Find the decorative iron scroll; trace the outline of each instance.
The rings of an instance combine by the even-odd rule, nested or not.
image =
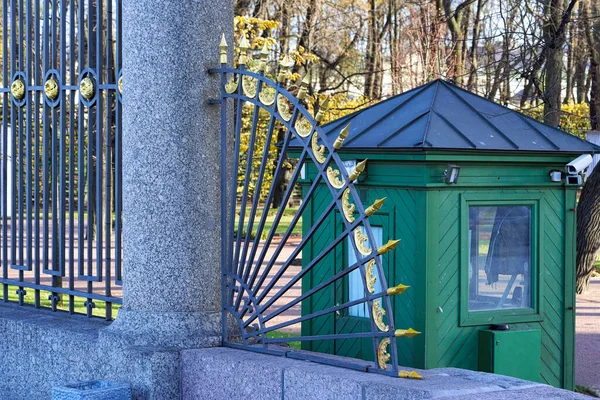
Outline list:
[[[305,103],[310,82],[309,73],[293,87],[298,92],[295,98],[287,87],[293,62],[286,54],[279,63],[268,63],[269,48],[267,43],[257,54],[242,32],[236,68],[227,65],[227,45],[223,36],[220,46],[221,67],[210,71],[221,76],[221,137],[222,143],[221,188],[223,195],[222,229],[223,341],[225,346],[310,359],[340,366],[335,359],[293,350],[299,343],[314,344],[360,339],[369,341],[374,359],[371,371],[399,377],[397,341],[419,334],[414,329],[396,330],[390,297],[401,293],[409,287],[401,284],[389,289],[382,265],[382,256],[395,249],[400,241],[392,240],[378,249],[369,219],[382,208],[385,198],[366,206],[360,201],[355,182],[366,167],[367,160],[362,161],[351,171],[346,171],[337,151],[342,148],[350,127],[344,127],[333,143],[323,134],[320,124],[325,119],[329,100],[321,101],[316,117],[309,112]],[[318,324],[353,313],[357,306],[362,310],[369,329],[352,332],[304,332],[308,323]],[[358,297],[338,299],[351,278],[358,281],[363,291]],[[341,271],[333,265],[347,248],[357,261],[345,264]],[[298,208],[287,206],[294,198],[299,182],[305,187]],[[312,225],[302,227],[302,236],[298,236],[300,224],[306,215],[311,215]],[[290,151],[297,153],[296,161],[286,158]],[[281,188],[282,176],[288,176],[287,186]],[[278,70],[269,70],[268,65],[279,64]],[[228,104],[233,107],[233,115],[228,115]],[[230,131],[229,119],[234,121],[234,130]],[[403,373],[405,377],[415,378],[413,373]],[[319,281],[308,277],[318,273]],[[314,305],[324,298],[324,305]],[[233,149],[232,158],[226,149]]]
[[[2,40],[0,160],[1,227],[0,232],[0,297],[2,301],[101,317],[111,320],[118,305],[122,303],[121,220],[121,0],[88,1],[56,0],[2,1]]]

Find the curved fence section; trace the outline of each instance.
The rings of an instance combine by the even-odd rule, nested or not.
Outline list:
[[[251,51],[242,33],[236,67],[227,66],[227,46],[224,40],[221,45],[221,68],[210,71],[221,75],[222,157],[222,208],[223,320],[225,345],[270,353],[313,359],[332,364],[352,366],[350,361],[301,351],[312,350],[335,354],[337,349],[346,346],[359,346],[364,349],[359,356],[375,361],[370,370],[396,376],[401,375],[398,366],[397,341],[405,340],[419,333],[412,329],[399,329],[394,325],[391,297],[408,289],[403,284],[388,286],[381,261],[384,254],[395,249],[399,239],[383,243],[369,223],[369,218],[381,208],[385,199],[363,205],[357,186],[368,160],[363,160],[347,170],[338,154],[350,127],[342,129],[335,141],[331,142],[323,135],[320,125],[329,105],[326,98],[314,107],[318,109],[313,117],[307,106],[308,78],[294,86],[289,80],[292,61],[287,55],[279,64],[278,71],[271,71],[268,44],[259,52]],[[345,267],[340,270],[333,269],[334,261],[341,258]],[[310,226],[302,223],[311,220]]]

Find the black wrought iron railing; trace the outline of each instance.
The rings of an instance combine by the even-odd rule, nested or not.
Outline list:
[[[2,5],[1,128],[1,249],[0,253],[2,301],[12,302],[112,319],[116,308],[121,302],[122,266],[121,251],[121,0],[3,0]]]

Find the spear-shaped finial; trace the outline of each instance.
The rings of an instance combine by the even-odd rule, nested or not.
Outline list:
[[[400,241],[401,240],[389,240],[386,244],[378,248],[378,254],[381,255],[382,255],[390,251],[395,249]]]
[[[398,375],[401,378],[414,379],[418,380],[422,380],[423,378],[422,376],[415,371],[410,371],[412,372],[401,370]]]
[[[238,47],[239,47],[240,52],[238,64],[242,65],[246,65],[246,64],[248,60],[247,53],[248,47],[249,49],[249,44],[246,37],[245,33],[242,33],[242,38],[240,42]]]
[[[310,83],[310,70],[307,70],[307,72],[304,76],[301,83],[299,91],[297,95],[298,99],[303,100],[305,99],[308,92],[308,87]]]
[[[339,150],[341,147],[344,141],[347,137],[349,132],[350,124],[350,123],[344,127],[340,132],[339,136],[338,137],[335,141],[333,145],[333,149]]]
[[[320,105],[320,107],[315,119],[317,123],[321,123],[325,115],[325,113],[328,109],[330,100],[329,96],[327,96]]]
[[[260,56],[261,60],[259,67],[259,71],[266,72],[267,66],[267,60],[269,53],[269,49],[268,42],[266,39],[260,52]]]
[[[349,176],[349,181],[351,182],[357,179],[360,174],[365,170],[367,159],[366,159],[361,162],[355,166],[355,167]]]
[[[382,206],[387,198],[381,198],[383,199],[378,199],[369,207],[365,210],[365,213],[367,217],[371,216],[381,209]]]
[[[220,63],[223,64],[227,64],[227,50],[228,46],[226,42],[226,39],[224,34],[222,34],[222,38],[219,46],[220,50]]]
[[[391,288],[388,288],[387,293],[390,296],[403,294],[402,293],[407,290],[410,286],[402,285],[404,284],[400,284],[396,286]]]
[[[283,83],[287,78],[287,74],[289,70],[292,66],[294,61],[293,60],[287,53],[282,59],[280,62],[280,71],[278,77],[278,81],[279,83]]]
[[[419,332],[411,328],[407,329],[399,329],[395,331],[395,337],[406,337],[411,338],[415,336],[420,334],[422,332]]]

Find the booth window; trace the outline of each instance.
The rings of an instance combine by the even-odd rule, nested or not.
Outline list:
[[[469,207],[468,221],[469,227],[469,253],[468,312],[496,310],[519,309],[532,308],[532,205],[506,205],[500,206],[476,205]]]
[[[360,269],[356,269],[349,274],[348,275],[348,301],[352,301],[364,298],[366,296],[365,287],[365,282],[361,274]],[[349,307],[348,312],[349,316],[369,318],[370,314],[367,303],[365,302]],[[351,235],[347,239],[347,246],[348,265],[352,265],[357,262],[357,260],[354,248],[350,240],[352,240]],[[374,246],[367,242],[367,246],[377,248],[382,245],[382,239],[383,231],[382,227],[372,227],[372,231],[376,242]],[[381,285],[379,277],[379,273],[375,267],[374,269],[374,273],[377,279],[375,286],[375,293],[382,291]]]

